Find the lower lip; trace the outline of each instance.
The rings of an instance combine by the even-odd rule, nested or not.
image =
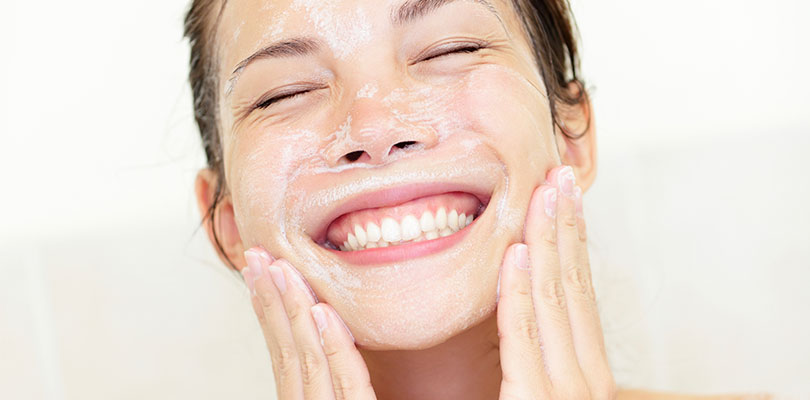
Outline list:
[[[430,255],[440,252],[451,247],[461,241],[475,224],[477,217],[471,224],[451,235],[435,239],[381,248],[376,248],[353,251],[342,251],[327,249],[345,261],[352,264],[368,266],[372,266],[376,264],[380,264],[396,262],[413,259]]]

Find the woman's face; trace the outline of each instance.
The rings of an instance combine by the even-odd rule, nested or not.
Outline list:
[[[228,0],[217,29],[221,90],[219,109],[226,181],[230,190],[235,222],[245,247],[261,245],[277,258],[285,258],[300,271],[321,300],[332,305],[351,329],[359,345],[369,349],[413,349],[433,346],[482,321],[494,311],[499,267],[507,245],[522,240],[523,223],[532,190],[544,180],[546,170],[560,163],[545,89],[516,15],[507,1],[463,0],[450,1],[354,0]]]

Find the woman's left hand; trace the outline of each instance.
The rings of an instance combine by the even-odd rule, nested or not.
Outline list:
[[[512,244],[506,252],[501,270],[497,316],[502,374],[500,399],[616,399],[616,388],[607,360],[602,331],[591,280],[584,221],[582,214],[582,192],[575,182],[573,170],[567,166],[559,166],[548,172],[547,183],[538,187],[534,192],[530,203],[525,226],[525,243]]]

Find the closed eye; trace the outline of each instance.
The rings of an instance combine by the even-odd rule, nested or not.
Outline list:
[[[487,46],[480,44],[466,43],[461,45],[455,46],[448,49],[447,48],[441,49],[422,58],[418,62],[428,61],[434,59],[445,56],[454,54],[473,53],[485,48]]]
[[[253,109],[264,109],[275,103],[285,100],[291,99],[307,93],[314,89],[307,89],[286,93],[280,94],[272,97],[268,99],[259,100]]]

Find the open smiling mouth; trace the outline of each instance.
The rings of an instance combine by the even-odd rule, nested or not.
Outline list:
[[[485,204],[473,194],[461,192],[452,192],[422,197],[397,205],[353,211],[342,215],[329,224],[327,230],[325,247],[346,252],[353,252],[434,240],[453,235],[473,223],[484,210]]]
[[[361,193],[312,213],[311,238],[321,247],[352,265],[379,265],[413,259],[443,251],[462,241],[476,225],[476,220],[484,213],[494,191],[494,186],[489,179],[466,178],[467,182],[426,182],[402,185],[381,190]]]

